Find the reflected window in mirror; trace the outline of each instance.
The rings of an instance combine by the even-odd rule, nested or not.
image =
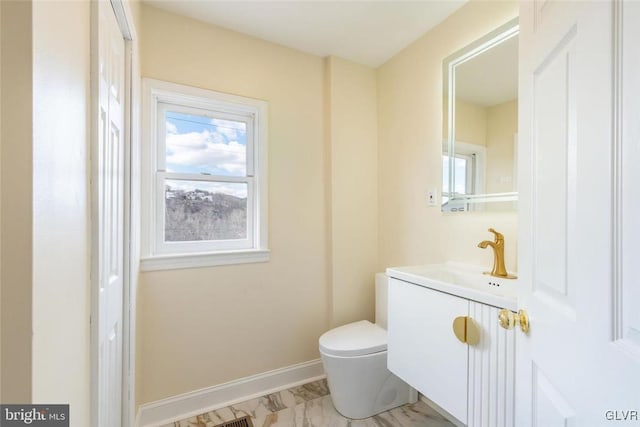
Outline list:
[[[443,130],[444,136],[442,170],[442,210],[446,212],[489,210],[514,210],[517,197],[517,145],[518,27],[517,20],[513,20],[447,58],[444,62],[444,93]]]

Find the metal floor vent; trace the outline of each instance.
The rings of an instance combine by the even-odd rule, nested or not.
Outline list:
[[[250,417],[247,416],[215,425],[214,427],[253,427],[253,424]]]

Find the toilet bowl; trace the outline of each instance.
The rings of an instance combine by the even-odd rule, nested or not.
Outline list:
[[[333,403],[337,411],[347,418],[360,419],[369,417],[407,403],[414,403],[417,399],[417,391],[409,386],[387,369],[387,331],[380,325],[364,320],[337,327],[323,334],[319,340],[319,349]],[[376,277],[376,320],[385,321],[386,313],[387,276],[379,273]]]

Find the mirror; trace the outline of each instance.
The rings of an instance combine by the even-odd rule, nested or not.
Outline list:
[[[519,26],[516,18],[444,60],[444,86],[442,176],[442,212],[515,210],[517,195],[518,40]]]

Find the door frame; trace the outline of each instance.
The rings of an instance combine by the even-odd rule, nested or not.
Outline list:
[[[137,44],[138,39],[129,0],[98,0],[108,2],[112,7],[125,44],[125,78],[124,127],[125,131],[124,164],[124,240],[123,310],[122,317],[123,321],[122,364],[123,369],[122,386],[122,427],[131,427],[135,426],[135,329],[138,252],[137,234],[133,232],[132,223],[137,206],[135,197],[137,193],[132,177],[132,167],[139,139],[139,120],[135,117],[139,110],[139,82],[134,80],[134,76],[139,75],[138,61],[139,55]],[[90,164],[91,223],[90,324],[90,425],[97,427],[98,417],[98,395],[99,373],[98,369],[99,343],[99,315],[98,248],[98,202],[98,109],[99,82],[97,69],[99,57],[97,51],[99,31],[99,23],[98,2],[91,2],[90,9],[90,136],[89,140]]]

